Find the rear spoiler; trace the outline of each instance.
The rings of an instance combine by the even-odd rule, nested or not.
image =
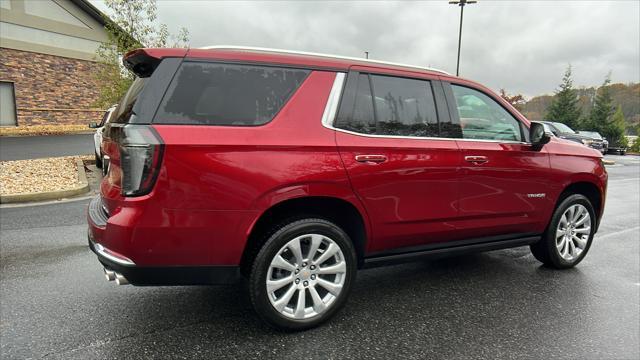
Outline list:
[[[177,48],[145,48],[143,49],[139,49],[133,50],[125,54],[123,58],[123,65],[139,77],[150,77],[163,58],[172,57],[183,57],[187,54],[187,49]]]

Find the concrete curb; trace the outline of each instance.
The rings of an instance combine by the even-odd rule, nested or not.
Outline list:
[[[33,193],[25,193],[9,195],[0,195],[0,203],[4,204],[15,203],[31,202],[51,200],[55,200],[72,197],[86,193],[90,191],[90,189],[86,175],[83,162],[82,160],[77,160],[78,174],[78,179],[80,183],[77,187],[71,189],[56,191]]]

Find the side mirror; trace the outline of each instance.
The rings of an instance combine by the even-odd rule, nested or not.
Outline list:
[[[94,129],[99,127],[97,123],[96,122],[92,122],[87,126],[90,128]]]
[[[535,122],[531,122],[530,129],[530,137],[531,143],[535,149],[540,149],[544,145],[550,141],[550,135],[546,132],[543,124]]]

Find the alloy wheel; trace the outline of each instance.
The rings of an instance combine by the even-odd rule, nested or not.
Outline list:
[[[346,279],[347,265],[342,251],[336,242],[325,235],[315,234],[306,234],[297,237],[285,244],[274,256],[269,266],[266,279],[267,294],[272,305],[278,312],[286,317],[296,319],[308,319],[320,315],[329,309],[341,293]]]
[[[560,256],[565,260],[571,262],[576,260],[585,249],[587,245],[591,231],[591,216],[586,207],[580,204],[574,204],[568,208],[561,217],[556,230],[556,248]]]

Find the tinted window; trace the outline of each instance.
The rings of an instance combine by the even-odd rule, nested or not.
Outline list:
[[[352,104],[345,100],[345,106],[353,108],[341,109],[340,116],[336,122],[336,127],[365,134],[400,136],[433,137],[438,135],[438,123],[434,99],[430,82],[426,81],[384,76],[360,74],[357,80],[355,99]]]
[[[561,133],[575,133],[575,131],[563,123],[553,122],[552,125]]]
[[[372,82],[377,123],[376,133],[383,135],[412,136],[421,137],[433,137],[438,136],[438,126],[433,93],[431,89],[430,82],[426,81],[383,76],[371,75]]]
[[[155,123],[182,124],[230,125],[244,126],[265,124],[272,119],[303,81],[309,72],[308,70],[258,66],[252,66],[196,62],[185,62],[181,66],[171,83],[154,119]]]
[[[115,110],[115,116],[112,117],[111,122],[121,123],[125,123],[130,122],[131,115],[135,115],[133,111],[134,106],[138,98],[149,78],[136,78],[128,90],[124,97],[123,97]]]
[[[497,102],[483,93],[473,89],[461,86],[451,85],[456,103],[462,129],[463,138],[472,139],[480,139],[504,141],[522,141],[520,126],[519,122]]]
[[[364,74],[359,74],[357,81],[355,99],[352,103],[344,105],[350,108],[345,109],[346,116],[341,116],[336,122],[336,127],[351,131],[367,134],[375,134],[376,130],[376,125],[373,106],[371,90],[368,75]]]

